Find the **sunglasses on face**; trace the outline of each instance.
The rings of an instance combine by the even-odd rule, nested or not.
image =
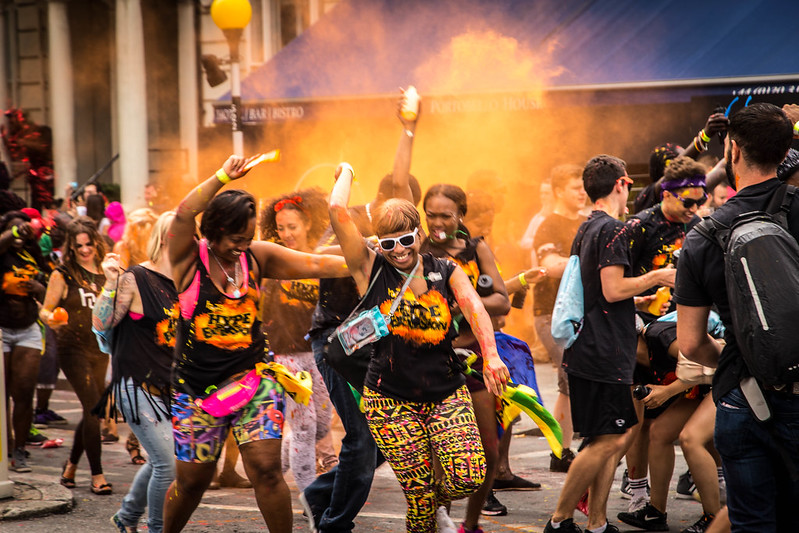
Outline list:
[[[398,241],[403,247],[407,248],[413,245],[416,240],[416,236],[418,232],[418,227],[411,232],[397,237],[382,238],[378,239],[381,249],[385,251],[390,251],[394,249]]]
[[[695,206],[700,207],[707,201],[708,195],[705,193],[702,198],[698,199],[688,198],[683,198],[676,194],[670,192],[670,194],[682,203],[682,206],[686,209],[690,209]]]

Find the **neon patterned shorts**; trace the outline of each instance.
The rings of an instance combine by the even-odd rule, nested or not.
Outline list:
[[[203,463],[214,462],[219,459],[229,430],[232,429],[234,437],[238,445],[261,440],[282,438],[284,403],[284,389],[270,375],[262,378],[258,389],[250,402],[240,409],[224,417],[215,417],[207,413],[194,403],[194,397],[182,392],[173,392],[171,410],[176,459],[185,462]]]

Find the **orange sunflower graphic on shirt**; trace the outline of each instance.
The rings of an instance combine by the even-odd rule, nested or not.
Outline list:
[[[252,340],[252,328],[257,316],[257,308],[253,299],[248,298],[236,299],[238,300],[225,299],[219,304],[206,303],[206,312],[196,315],[194,320],[195,334],[197,340],[225,350],[236,350],[248,347]]]
[[[436,344],[444,340],[451,323],[451,314],[446,300],[441,293],[433,289],[417,297],[411,290],[407,289],[401,300],[396,312],[390,317],[389,328],[393,334],[418,345],[425,344]],[[389,290],[389,299],[380,304],[380,311],[384,314],[388,314],[394,297],[399,290]]]

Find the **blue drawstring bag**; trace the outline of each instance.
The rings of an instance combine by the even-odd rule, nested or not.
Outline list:
[[[571,255],[564,270],[559,287],[552,315],[551,332],[553,339],[557,345],[564,349],[568,348],[573,345],[582,329],[584,320],[584,293],[581,275],[580,260],[578,255]]]

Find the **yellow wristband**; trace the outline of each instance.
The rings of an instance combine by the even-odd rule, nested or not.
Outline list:
[[[799,121],[798,121],[794,124],[793,128],[793,132],[795,137],[799,137]]]
[[[706,143],[710,141],[711,139],[706,133],[704,129],[701,129],[699,133],[700,138]]]
[[[108,297],[109,298],[114,298],[116,294],[116,290],[106,291],[107,290],[103,287],[100,294]]]
[[[19,239],[20,237],[20,235],[18,231],[18,227],[15,225],[11,227],[11,232],[14,237]]]
[[[523,272],[519,274],[518,278],[522,287],[526,289],[528,287],[528,283],[525,277],[525,276],[524,272]]]
[[[227,174],[223,168],[218,169],[215,174],[220,183],[224,185],[230,182],[232,180],[231,179]]]

